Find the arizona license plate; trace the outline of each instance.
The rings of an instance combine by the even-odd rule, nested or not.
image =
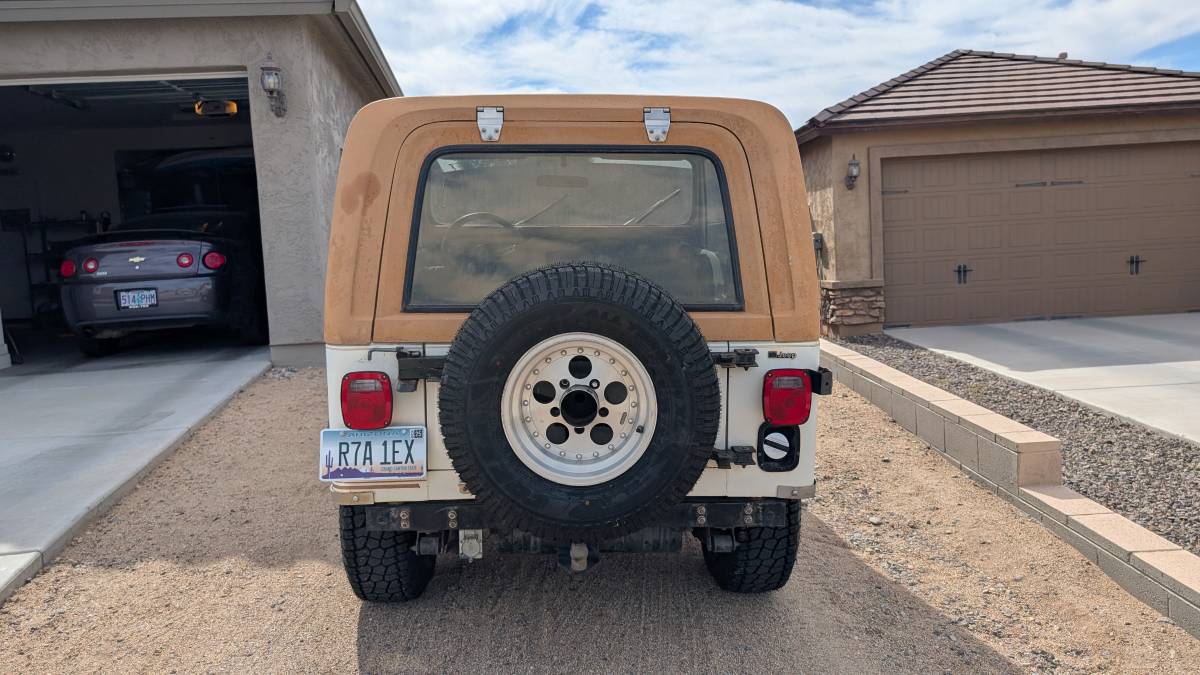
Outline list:
[[[123,309],[139,309],[153,307],[157,305],[157,293],[156,289],[132,289],[128,290],[120,290],[116,291],[118,308]]]
[[[426,427],[422,426],[404,426],[372,430],[326,429],[321,432],[319,477],[321,481],[408,480],[425,478],[427,467]]]

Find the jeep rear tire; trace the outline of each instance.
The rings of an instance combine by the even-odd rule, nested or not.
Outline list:
[[[413,549],[417,535],[413,532],[385,531],[367,531],[364,507],[340,506],[340,528],[343,562],[351,588],[357,597],[368,602],[404,602],[416,599],[424,592],[434,572],[437,557],[418,555]]]
[[[777,590],[787,583],[795,563],[800,533],[800,503],[790,499],[787,503],[787,525],[782,527],[759,527],[737,528],[733,531],[735,549],[728,552],[712,552],[702,538],[703,553],[707,568],[718,585],[724,590],[741,593],[759,593]]]
[[[705,340],[686,311],[666,291],[640,276],[606,265],[583,263],[550,266],[519,276],[489,295],[471,314],[457,334],[446,357],[439,397],[440,424],[448,453],[464,484],[500,523],[557,542],[596,542],[619,537],[654,523],[689,493],[712,453],[720,416],[720,388]]]

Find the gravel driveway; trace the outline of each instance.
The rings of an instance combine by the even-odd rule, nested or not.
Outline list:
[[[842,389],[821,403],[820,499],[806,512],[798,567],[786,589],[764,597],[721,593],[706,576],[698,549],[690,543],[681,554],[610,555],[586,575],[569,576],[548,557],[490,556],[469,566],[445,556],[426,596],[407,606],[366,606],[353,597],[340,570],[334,505],[314,479],[313,443],[322,424],[324,379],[320,370],[272,371],[245,391],[0,609],[0,672],[190,671],[553,672],[1019,672],[1033,669],[1183,672],[1200,659],[1200,644],[1128,596],[1069,547],[966,479],[862,399]]]
[[[869,335],[838,342],[845,346],[952,393],[1063,440],[1064,484],[1193,552],[1200,553],[1200,446],[1116,418],[1044,389],[1013,380],[969,364],[884,335]]]

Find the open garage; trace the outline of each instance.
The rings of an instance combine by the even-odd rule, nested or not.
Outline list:
[[[189,331],[196,326],[220,339],[270,343],[272,360],[285,364],[314,363],[323,359],[321,325],[327,237],[342,137],[356,110],[374,100],[402,93],[356,2],[292,1],[189,3],[149,0],[118,0],[102,3],[69,0],[55,3],[15,1],[0,6],[0,317],[5,333],[0,365],[72,349],[75,341],[94,353],[136,348],[150,334],[160,340],[193,339]],[[214,277],[212,284],[184,285],[179,276]],[[146,318],[131,330],[126,317]],[[180,311],[156,318],[174,304]],[[209,241],[214,233],[229,246]]]
[[[154,288],[160,281],[146,255],[166,256],[173,262],[193,246],[186,237],[210,232],[246,242],[247,291],[259,299],[262,283],[258,206],[247,80],[242,76],[177,79],[94,81],[0,87],[0,106],[6,116],[4,162],[7,172],[0,179],[0,307],[18,360],[68,332],[81,341],[104,329],[100,323],[80,323],[79,311],[98,308],[64,307],[63,287],[87,276],[103,281],[129,278],[136,285],[149,286],[164,307],[171,301],[167,293],[190,293],[193,289]],[[120,241],[113,255],[85,253],[108,241]],[[205,316],[177,317],[174,328],[204,324]],[[179,246],[159,245],[154,255],[136,240],[152,238]],[[194,273],[200,265],[176,265],[171,274]],[[108,294],[101,301],[117,310],[116,299]],[[94,259],[96,268],[88,272],[78,267]],[[210,294],[214,289],[207,286],[196,291]],[[137,232],[133,238],[119,236],[127,232]]]

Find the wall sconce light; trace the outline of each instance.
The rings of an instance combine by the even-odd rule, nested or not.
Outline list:
[[[860,163],[852,153],[852,159],[848,162],[847,171],[845,178],[845,185],[848,190],[853,190],[861,172]]]
[[[283,85],[280,67],[273,60],[269,53],[266,60],[260,66],[260,84],[268,99],[271,110],[278,117],[283,117],[286,112],[286,99],[282,89]]]

